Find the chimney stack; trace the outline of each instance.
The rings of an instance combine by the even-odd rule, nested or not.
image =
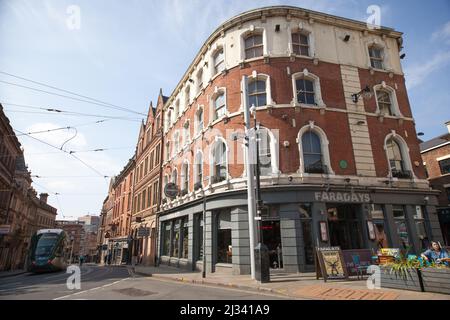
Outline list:
[[[45,203],[47,203],[47,201],[49,194],[45,193],[41,193],[40,196],[40,200]]]
[[[450,133],[450,121],[448,121],[444,124],[446,124],[449,135]]]

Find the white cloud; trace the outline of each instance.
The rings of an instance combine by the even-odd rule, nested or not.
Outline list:
[[[450,51],[446,52],[439,52],[432,56],[429,61],[425,63],[421,63],[410,67],[405,70],[406,78],[406,85],[409,90],[421,84],[429,76],[435,71],[442,68],[450,62]]]
[[[448,21],[443,27],[433,33],[431,39],[433,40],[431,41],[441,40],[445,42],[446,44],[450,44],[450,21]]]

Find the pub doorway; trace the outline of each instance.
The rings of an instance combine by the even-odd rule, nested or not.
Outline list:
[[[339,204],[328,204],[327,206],[330,244],[332,246],[338,246],[343,250],[360,249],[364,249],[364,243],[362,237],[361,209],[361,205]]]
[[[261,226],[262,240],[263,244],[267,246],[269,253],[270,268],[276,270],[283,269],[283,265],[282,246],[281,242],[280,221],[279,219],[274,219],[272,220],[263,220]]]

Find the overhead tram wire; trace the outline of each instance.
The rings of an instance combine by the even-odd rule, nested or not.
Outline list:
[[[25,133],[29,135],[35,134],[48,133],[56,131],[66,130],[76,128],[83,126],[86,126],[92,124],[97,124],[105,122],[109,120],[110,119],[103,119],[105,120],[100,120],[93,122],[85,123],[71,126],[61,127],[56,128],[52,129],[37,131]],[[16,136],[22,136],[26,134],[24,134],[13,134]],[[14,135],[10,135],[8,136],[12,136]]]
[[[58,146],[53,145],[42,140],[32,136],[20,131],[21,130],[14,129],[14,131],[16,131],[46,145],[65,153],[68,154],[77,160],[96,173],[100,176],[107,178],[108,176],[103,174],[96,169],[79,158],[72,153],[70,153],[70,152],[57,147]]]
[[[63,89],[30,79],[9,73],[0,70],[0,73],[12,77],[29,82],[36,84],[69,94],[93,101],[91,102],[84,100],[82,101],[85,102],[91,103],[123,111],[142,115],[146,116],[146,114],[135,111],[129,108],[124,107],[116,105],[97,99],[84,95],[79,94],[75,92]],[[72,97],[58,94],[39,89],[25,86],[4,81],[0,81],[1,82],[6,83],[11,85],[15,85],[32,90],[35,90],[49,94],[52,94],[70,99],[79,100]]]
[[[55,115],[81,116],[91,117],[104,118],[114,120],[121,120],[128,121],[141,122],[143,119],[136,118],[132,118],[116,116],[102,115],[95,114],[91,114],[76,112],[52,108],[47,108],[28,105],[10,103],[6,102],[0,102],[3,105],[11,106],[15,106],[21,108],[33,109],[38,110],[47,111],[45,112],[35,112],[16,110],[7,109],[4,111],[11,112],[21,113],[50,115],[46,112],[50,112],[50,114]]]

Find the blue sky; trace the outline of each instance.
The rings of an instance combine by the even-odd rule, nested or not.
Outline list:
[[[145,113],[151,100],[156,101],[160,88],[169,95],[206,39],[222,22],[243,11],[270,5],[293,5],[366,22],[368,5],[378,5],[382,8],[381,24],[403,32],[406,58],[402,61],[407,80],[410,101],[418,130],[425,133],[425,138],[430,138],[445,132],[444,122],[450,119],[450,4],[449,0],[417,1],[378,1],[332,0],[278,1],[207,1],[199,0],[185,1],[175,0],[153,1],[69,0],[49,1],[0,0],[0,71],[41,82],[139,112]],[[63,146],[68,151],[83,151],[104,148],[110,149],[103,152],[74,153],[91,168],[87,167],[69,155],[24,136],[19,137],[25,149],[26,160],[33,175],[42,176],[34,179],[34,186],[38,191],[51,193],[49,202],[58,208],[59,218],[72,219],[85,214],[99,214],[103,200],[106,195],[109,180],[101,177],[117,174],[133,154],[142,116],[34,91],[0,82],[0,99],[14,128],[24,132],[31,132],[78,125],[76,136]],[[132,119],[110,120],[99,123],[92,123],[105,118],[76,117],[65,115],[29,113],[40,111],[11,105],[12,104],[61,109],[70,111]],[[38,134],[33,136],[59,147],[75,135],[75,129]],[[80,29],[70,30],[66,23],[71,14],[66,11],[71,4],[80,7]],[[56,91],[0,73],[0,80],[50,91]]]

